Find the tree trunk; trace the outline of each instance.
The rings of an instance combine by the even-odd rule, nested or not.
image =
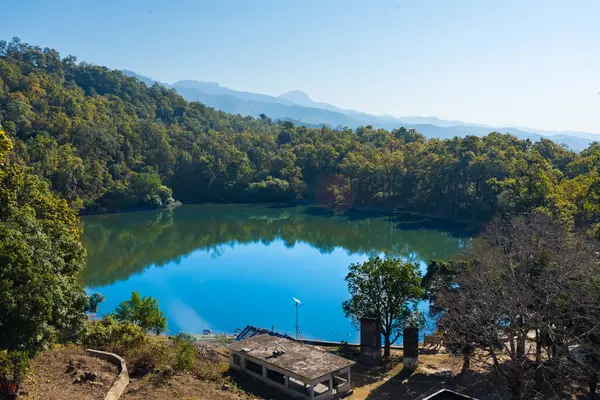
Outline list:
[[[389,335],[384,335],[384,357],[387,359],[389,359],[391,354],[391,346],[390,339]]]
[[[518,400],[522,399],[522,380],[520,377],[516,377],[514,372],[514,370],[512,374],[514,378],[512,384],[511,390],[514,400]]]
[[[470,367],[470,355],[468,354],[463,354],[463,363],[461,371],[461,374],[463,374],[469,371]]]
[[[598,379],[598,373],[595,373],[590,376],[589,385],[589,394],[588,398],[589,400],[593,400],[597,399],[596,394]]]
[[[514,337],[513,333],[512,332],[508,335],[509,339],[510,351],[512,354],[515,354],[516,351]]]
[[[542,353],[542,342],[541,333],[540,331],[536,329],[535,333],[536,335],[536,358],[539,363],[541,361]]]
[[[517,354],[520,360],[522,359],[525,353],[527,334],[523,332],[519,332],[517,336],[518,343],[517,344]]]

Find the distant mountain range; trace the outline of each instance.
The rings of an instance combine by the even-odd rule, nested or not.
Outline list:
[[[402,127],[413,128],[429,138],[438,138],[442,139],[470,135],[483,136],[493,131],[512,134],[520,139],[528,139],[535,141],[545,137],[577,151],[585,149],[594,141],[600,141],[600,134],[584,132],[553,132],[520,127],[501,127],[445,120],[435,117],[410,116],[397,118],[389,115],[374,115],[354,110],[343,109],[327,103],[313,101],[306,93],[298,90],[288,92],[276,97],[262,94],[239,91],[227,88],[213,82],[202,82],[191,80],[183,80],[170,84],[162,83],[128,70],[122,70],[125,75],[137,78],[149,86],[156,83],[177,90],[182,96],[191,101],[197,101],[226,112],[257,117],[262,113],[275,120],[290,120],[312,126],[325,125],[336,128],[343,127],[355,128],[359,126],[371,125],[376,128],[392,129]]]

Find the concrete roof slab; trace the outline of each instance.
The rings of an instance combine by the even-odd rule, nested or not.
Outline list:
[[[311,381],[355,364],[355,362],[300,342],[280,337],[263,334],[229,344],[228,347],[235,352],[242,352],[250,356],[260,360],[267,364],[271,364],[299,376]]]

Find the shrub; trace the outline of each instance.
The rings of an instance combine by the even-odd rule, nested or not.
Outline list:
[[[176,372],[190,371],[196,366],[196,357],[193,337],[190,334],[180,333],[173,338],[174,352],[174,359],[172,363],[172,367]]]
[[[29,370],[29,358],[27,353],[22,351],[14,351],[0,350],[0,387],[12,383],[14,386],[14,391],[16,392],[20,383]],[[0,397],[2,393],[0,390]]]
[[[222,361],[215,362],[208,360],[198,360],[195,367],[194,372],[194,376],[198,379],[206,381],[218,381],[223,378],[224,374],[229,370],[229,363]]]
[[[114,352],[118,354],[124,354],[128,349],[139,346],[144,340],[144,332],[139,326],[130,322],[119,322],[111,315],[105,317],[100,321],[95,321],[90,323],[84,342],[87,345],[94,348]]]
[[[131,377],[140,377],[169,365],[173,356],[173,352],[171,347],[168,342],[167,338],[159,336],[146,336],[143,341],[134,346],[126,349],[122,355],[126,359]]]
[[[592,237],[598,240],[600,240],[600,223],[596,224],[591,228],[590,233]]]

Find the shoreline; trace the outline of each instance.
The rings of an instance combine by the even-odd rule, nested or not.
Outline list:
[[[424,217],[433,220],[440,220],[466,226],[472,229],[477,229],[487,222],[435,213],[423,212],[416,210],[396,207],[390,208],[379,206],[364,205],[345,209],[338,209],[332,208],[326,205],[320,205],[313,201],[301,200],[302,201],[262,202],[213,202],[191,203],[184,203],[177,201],[173,204],[158,208],[135,208],[119,210],[98,210],[87,212],[82,208],[79,212],[80,217],[96,215],[107,215],[124,214],[140,212],[150,212],[166,210],[173,210],[181,206],[216,205],[226,205],[230,206],[235,205],[261,205],[274,206],[283,208],[304,207],[313,207],[333,216],[339,215],[350,217],[360,215],[373,216],[387,216],[391,217],[398,216]]]

